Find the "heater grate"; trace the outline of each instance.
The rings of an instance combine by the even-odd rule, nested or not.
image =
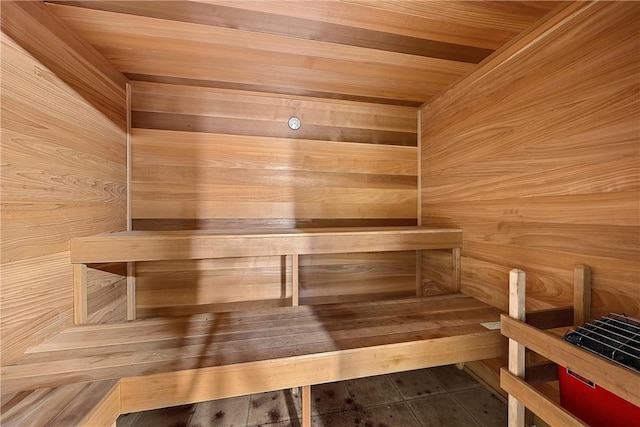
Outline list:
[[[621,314],[609,314],[568,332],[564,335],[564,340],[575,345],[612,361],[636,372],[640,373],[640,320]]]

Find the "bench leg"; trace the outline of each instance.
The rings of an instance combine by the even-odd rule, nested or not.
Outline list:
[[[88,297],[87,292],[87,264],[73,264],[73,284],[74,306],[74,323],[77,325],[86,324],[88,316],[87,311],[87,301]]]
[[[452,261],[453,265],[452,274],[452,285],[451,287],[454,292],[459,293],[461,290],[461,248],[454,248],[452,251]]]
[[[126,298],[127,310],[127,320],[136,320],[136,294],[135,271],[135,262],[127,262],[127,276],[126,280],[127,292]]]
[[[302,386],[302,427],[311,427],[311,386]]]

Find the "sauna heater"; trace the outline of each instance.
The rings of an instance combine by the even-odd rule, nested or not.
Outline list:
[[[640,426],[640,408],[604,389],[594,382],[571,371],[570,367],[559,367],[559,375],[561,406],[592,427]],[[640,320],[620,314],[611,314],[595,320],[575,329],[568,331],[564,336],[564,340],[583,349],[622,366],[636,373],[640,373]]]

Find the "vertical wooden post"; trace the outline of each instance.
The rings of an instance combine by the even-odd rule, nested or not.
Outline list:
[[[136,306],[136,291],[135,262],[127,262],[127,275],[126,282],[127,290],[126,294],[127,314],[127,320],[135,320],[137,315]]]
[[[127,230],[132,231],[132,200],[131,193],[132,171],[131,121],[131,84],[127,82],[126,87],[126,159],[127,163],[126,170],[126,198],[127,196],[126,212]],[[128,262],[126,268],[127,268],[126,287],[126,312],[127,320],[135,320],[137,316],[136,301],[135,262]]]
[[[302,387],[302,427],[311,427],[311,386],[307,385]]]
[[[87,288],[87,264],[73,264],[73,284],[74,306],[74,324],[79,325],[87,323],[88,318],[87,299],[88,301]]]
[[[509,317],[525,322],[525,302],[526,280],[525,273],[517,269],[510,270],[509,281]],[[509,339],[509,351],[508,366],[511,373],[521,378],[525,378],[525,347],[521,345],[515,340]],[[508,395],[508,427],[525,427],[525,407],[512,396]]]
[[[574,325],[583,325],[590,320],[591,296],[591,272],[588,266],[581,265],[577,265],[574,269]]]
[[[298,306],[299,304],[299,254],[292,254],[292,306]]]
[[[461,248],[452,248],[452,261],[453,265],[452,274],[453,274],[452,279],[452,284],[451,288],[454,293],[459,293],[461,290]]]
[[[416,296],[420,297],[423,296],[422,275],[422,250],[417,250],[416,253]]]

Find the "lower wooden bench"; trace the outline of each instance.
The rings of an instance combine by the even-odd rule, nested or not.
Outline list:
[[[147,319],[112,325],[82,325],[65,330],[49,341],[34,348],[17,364],[3,367],[2,393],[17,393],[50,387],[69,387],[81,382],[117,381],[120,395],[118,414],[295,387],[303,386],[303,424],[307,426],[310,419],[310,385],[496,357],[505,351],[505,339],[492,326],[499,320],[500,310],[462,294],[375,302],[274,308],[262,311],[206,314],[180,318]]]

